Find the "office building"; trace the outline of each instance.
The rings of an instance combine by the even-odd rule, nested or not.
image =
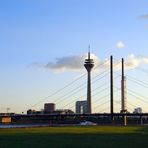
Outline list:
[[[84,101],[77,101],[76,104],[76,113],[81,113],[79,114],[87,113],[87,101],[86,100]]]
[[[55,104],[53,103],[45,103],[44,106],[44,112],[46,113],[47,112],[51,113],[55,111]]]

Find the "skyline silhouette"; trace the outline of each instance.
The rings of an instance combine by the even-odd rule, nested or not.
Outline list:
[[[83,66],[87,53],[87,45],[91,45],[91,53],[97,68],[92,69],[92,92],[93,100],[92,104],[93,112],[108,112],[108,104],[109,98],[108,83],[109,85],[108,60],[110,55],[114,55],[115,73],[115,112],[119,111],[120,107],[120,66],[121,58],[125,58],[125,74],[127,77],[127,105],[132,111],[135,107],[142,107],[143,111],[147,111],[147,88],[148,79],[147,75],[148,71],[148,45],[147,38],[148,34],[147,13],[147,2],[143,0],[140,1],[130,0],[119,1],[115,0],[106,0],[102,1],[94,0],[74,0],[70,1],[66,0],[49,1],[33,0],[29,1],[9,0],[0,2],[0,38],[1,42],[0,47],[0,68],[1,66],[0,75],[0,112],[6,112],[6,108],[10,108],[10,111],[20,113],[32,106],[36,103],[57,91],[86,73],[85,69]],[[73,102],[82,99],[86,100],[86,76],[75,82],[72,86],[68,87],[59,94],[51,97],[47,97],[46,102],[53,102],[57,103],[57,108],[65,107],[73,109]],[[34,107],[36,110],[40,110],[45,102]],[[72,92],[74,90],[75,94],[72,97],[68,92]],[[69,96],[61,103],[64,95]],[[80,91],[76,89],[81,84]],[[102,98],[104,99],[97,101]]]

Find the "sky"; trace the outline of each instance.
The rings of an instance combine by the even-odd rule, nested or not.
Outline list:
[[[112,55],[119,60],[123,57],[127,60],[130,71],[126,71],[140,80],[148,83],[147,75],[135,69],[138,67],[143,68],[148,68],[148,15],[148,2],[144,0],[62,0],[1,0],[0,3],[0,71],[0,112],[6,112],[6,108],[10,108],[10,112],[20,113],[25,111],[30,108],[38,110],[42,108],[45,102],[54,102],[59,97],[55,96],[47,97],[76,79],[84,73],[87,73],[83,67],[83,65],[89,45],[91,50],[92,56],[96,60],[96,65],[103,62]],[[137,92],[138,87],[129,82],[126,87],[133,88]],[[142,93],[146,98],[147,94],[146,88],[140,87]],[[142,106],[142,102],[137,102],[136,107]],[[68,90],[63,90],[66,92],[60,92],[59,96],[63,93],[68,93]],[[70,97],[66,102],[71,102]],[[85,77],[82,81],[86,81]],[[79,98],[79,92],[77,97]],[[131,96],[131,102],[133,101]],[[84,94],[85,89],[83,91]]]

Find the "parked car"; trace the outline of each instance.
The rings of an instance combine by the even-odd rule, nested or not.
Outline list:
[[[79,123],[81,124],[79,125],[98,125],[96,123],[89,121],[84,121]]]

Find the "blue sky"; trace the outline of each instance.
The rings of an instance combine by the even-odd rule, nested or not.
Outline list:
[[[8,0],[0,0],[0,58],[1,60],[0,65],[1,69],[0,71],[1,75],[0,80],[0,112],[5,112],[5,107],[10,107],[13,112],[20,112],[34,104],[43,98],[49,95],[56,90],[64,86],[83,72],[76,72],[69,70],[59,73],[55,73],[52,68],[47,69],[44,65],[51,63],[55,63],[57,58],[72,57],[76,55],[84,55],[87,51],[89,43],[91,46],[91,50],[99,59],[103,60],[113,54],[118,59],[133,54],[136,56],[145,56],[147,59],[148,51],[148,43],[147,39],[148,33],[148,9],[147,11],[148,3],[144,0],[75,0]],[[116,44],[120,42],[125,46],[122,48],[118,48]],[[36,109],[39,109],[43,107],[43,103],[37,106]],[[51,102],[50,98],[45,102]]]

